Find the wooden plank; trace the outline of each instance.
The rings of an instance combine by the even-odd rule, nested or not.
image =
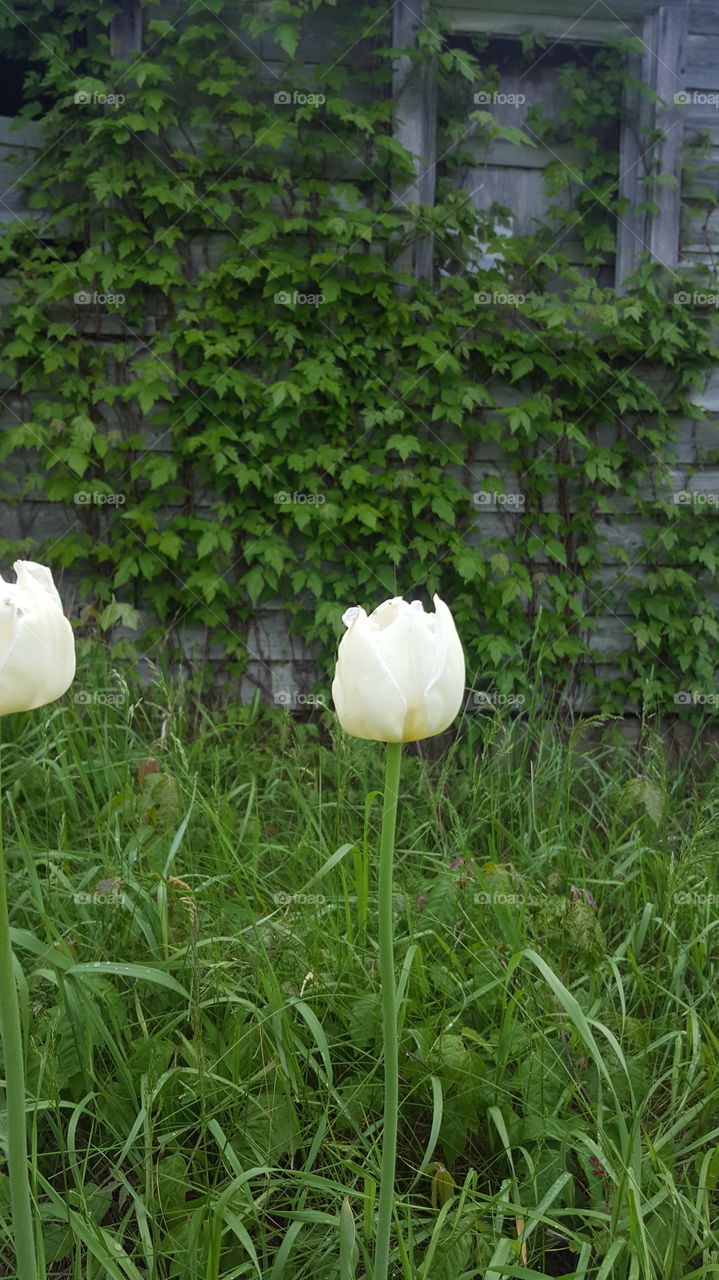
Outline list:
[[[24,500],[22,503],[16,505],[5,502],[0,503],[0,528],[4,538],[17,543],[31,537],[39,542],[55,542],[62,537],[72,528],[81,528],[75,508],[68,508],[63,504]]]
[[[17,504],[4,503],[4,526],[7,531],[11,520],[13,532],[3,534],[13,539],[29,536],[56,537],[71,527],[94,525],[108,530],[116,519],[124,519],[124,507],[133,498],[120,481],[115,500],[104,502],[70,500],[66,503],[47,502],[40,487]],[[507,471],[501,476],[498,464],[492,463],[492,473],[476,464],[468,484],[473,496],[468,503],[468,540],[472,546],[487,538],[504,538],[524,511],[521,478]],[[719,529],[719,466],[702,468],[688,467],[674,472],[675,478],[668,486],[643,486],[641,496],[644,502],[668,502],[674,494],[689,492],[696,496],[694,502],[677,504],[691,509],[697,518],[716,518]],[[612,548],[638,549],[644,546],[647,528],[646,520],[636,512],[636,501],[614,496],[612,503],[619,515],[598,515],[596,522],[597,532],[604,548],[601,559],[606,566],[615,563]],[[191,492],[192,509],[199,513],[210,513],[220,500],[211,488],[196,485]],[[75,494],[85,497],[100,489],[100,483],[87,476],[75,480]],[[27,471],[16,456],[11,466],[6,461],[0,468],[3,473],[25,475]],[[544,496],[543,507],[545,514],[555,513],[559,508],[555,491]],[[185,507],[185,501],[166,501],[162,510],[169,516]],[[583,500],[575,491],[568,503],[569,512],[576,511]],[[652,551],[652,562],[659,560],[659,548]],[[281,479],[271,481],[280,488]]]
[[[709,420],[688,426],[677,443],[677,458],[669,472],[676,473],[677,488],[684,488],[686,468],[715,470],[714,463],[719,452],[719,423]],[[470,482],[470,492],[478,491],[483,475],[495,472],[504,476],[503,488],[510,493],[515,486],[516,473],[510,469],[507,455],[500,442],[489,438],[474,442],[471,467],[478,480]],[[172,456],[170,429],[153,428],[144,424],[137,433],[124,426],[122,434],[125,441],[131,434],[140,436],[139,452]],[[17,477],[24,476],[35,467],[19,450],[4,461],[2,469]],[[459,483],[464,483],[464,468],[447,466],[447,474],[454,474]],[[0,427],[16,425],[18,419],[5,416]],[[711,452],[714,456],[711,462],[698,460],[696,455]],[[705,488],[711,488],[716,481],[706,479]],[[524,465],[531,470],[531,459]],[[647,488],[645,494],[648,499],[651,491]],[[207,501],[213,500],[209,494]],[[40,490],[38,497],[43,498]]]
[[[653,259],[671,270],[677,264],[679,252],[680,162],[683,142],[684,108],[677,100],[686,87],[686,48],[688,11],[686,7],[661,5],[653,21],[655,39],[653,69],[653,87],[660,100],[655,109],[654,126],[665,135],[656,145],[657,172],[660,176],[673,178],[675,184],[658,187],[649,193],[660,205],[658,213],[649,218],[649,246]]]
[[[508,10],[463,9],[453,4],[443,8],[443,15],[455,33],[475,34],[480,33],[506,37],[519,37],[530,30],[543,34],[554,42],[566,41],[570,43],[604,44],[621,39],[630,34],[624,21],[610,18],[600,19],[558,15],[555,11],[535,12],[518,11],[515,7]],[[545,0],[545,11],[549,6]]]
[[[688,222],[696,221],[698,216],[706,216],[708,210],[710,217],[714,214],[715,208],[719,203],[719,171],[711,171],[708,162],[703,171],[699,171],[686,175],[682,192],[683,202],[682,214]]]
[[[489,211],[496,205],[511,211],[511,232],[516,236],[536,235],[538,222],[546,221],[544,213],[547,201],[543,171],[538,169],[516,169],[489,165],[482,168],[469,170],[464,184],[475,209]],[[548,252],[567,254],[572,263],[581,264],[587,257],[575,227],[546,222],[555,232]],[[568,209],[572,208],[572,198],[566,190],[553,197],[553,203]]]
[[[0,148],[38,148],[42,146],[44,137],[42,126],[35,122],[21,123],[14,117],[0,116]]]
[[[355,21],[348,30],[348,5],[341,4],[336,7],[326,5],[299,21],[301,38],[295,54],[296,62],[312,65],[338,62],[353,66],[366,66],[374,41],[379,39],[384,46],[390,43],[389,25],[384,11],[380,10],[374,22],[370,20],[361,26]],[[273,37],[273,29],[278,25],[277,17],[267,30],[256,36],[247,29],[248,8],[246,4],[229,5],[223,9],[222,18],[218,19],[202,4],[175,3],[171,0],[163,0],[151,7],[152,20],[165,19],[173,23],[178,30],[188,26],[216,22],[220,36],[226,41],[228,54],[240,63],[287,62],[287,54]],[[289,13],[290,22],[294,15]]]
[[[515,14],[523,17],[546,13],[567,18],[578,18],[598,7],[608,10],[616,21],[627,23],[642,18],[656,9],[658,0],[612,0],[611,5],[602,3],[587,5],[586,0],[518,0],[511,6]],[[451,0],[450,8],[459,11],[475,12],[479,9],[485,11],[483,0]],[[665,0],[667,7],[682,7],[686,0]],[[487,11],[497,12],[496,5]]]
[[[647,556],[647,524],[640,516],[619,523],[614,517],[599,517],[596,522],[596,529],[600,542],[600,562],[608,568],[614,568],[617,573],[627,571],[627,567],[617,553],[620,550],[629,554],[629,564],[645,563]],[[498,513],[484,508],[484,514],[473,512],[475,518],[467,534],[467,545],[471,547],[482,547],[487,540],[503,540],[516,528],[516,517],[511,514]],[[561,572],[557,561],[552,560],[548,552],[538,551],[534,560],[538,565],[551,566],[553,572]],[[652,566],[661,562],[660,548],[652,548],[651,559]],[[547,512],[556,511],[556,499],[552,503],[548,500],[545,505]]]
[[[628,60],[629,78],[647,84],[662,100],[655,106],[645,95],[632,88],[625,90],[623,109],[625,124],[621,133],[619,195],[629,203],[619,220],[616,274],[617,289],[623,293],[625,280],[638,268],[641,253],[648,250],[656,260],[673,270],[679,260],[679,163],[686,109],[674,102],[674,95],[685,90],[685,46],[687,34],[687,10],[684,5],[674,6],[663,5],[645,18],[642,30],[643,54],[630,54]],[[652,172],[676,179],[676,186],[647,184]],[[654,216],[636,207],[648,200],[656,200],[660,212]],[[662,130],[664,136],[649,144],[650,130]]]
[[[569,166],[576,166],[582,162],[583,156],[579,150],[567,144],[558,143],[550,149],[540,145],[517,145],[501,140],[494,141],[488,146],[478,136],[463,139],[462,148],[474,156],[478,164],[485,164],[501,167],[544,169],[548,163],[558,160]]]
[[[628,650],[634,647],[634,639],[627,627],[631,618],[614,615],[601,615],[596,618],[597,624],[596,629],[588,629],[584,634],[590,653],[596,653],[604,655]]]
[[[22,216],[28,216],[30,221],[35,220],[42,216],[41,212],[36,210],[28,211],[26,205],[28,190],[21,185],[21,178],[33,168],[34,158],[31,154],[19,152],[9,152],[0,148],[0,211],[5,215],[7,221],[15,220]],[[22,160],[18,165],[14,160],[15,155]]]
[[[709,227],[705,227],[702,220],[697,219],[697,225],[691,228],[683,221],[682,227],[681,244],[682,259],[688,254],[710,254],[716,261],[717,245],[717,227],[719,219],[711,218]],[[717,306],[716,302],[708,303],[708,293],[704,289],[704,295],[699,305]],[[716,283],[712,287],[713,294],[716,298]],[[696,291],[701,295],[702,291]]]
[[[676,467],[701,464],[696,460],[710,450],[715,454],[719,453],[719,423],[710,420],[699,422],[692,420],[684,420],[680,424],[680,431],[676,447],[677,452]],[[473,464],[475,468],[487,463],[508,465],[508,456],[500,441],[493,439],[473,440],[472,449]],[[599,448],[611,448],[616,441],[616,431],[612,428],[606,428],[602,431],[588,433]],[[719,400],[719,388],[718,386],[712,400]],[[461,479],[461,472],[457,468],[457,478]],[[719,409],[716,403],[712,403],[711,408]],[[513,474],[508,470],[507,475]]]
[[[719,368],[714,368],[708,373],[704,387],[702,391],[694,394],[693,399],[696,404],[709,411],[719,413]],[[716,441],[712,447],[719,448],[719,441]],[[719,428],[715,424],[715,428],[719,433]]]
[[[393,183],[393,194],[396,204],[434,204],[436,157],[436,78],[433,67],[415,61],[407,54],[396,58],[393,64],[393,136],[415,159],[415,178],[409,183]],[[392,47],[397,49],[412,48],[416,45],[419,32],[427,23],[427,0],[395,0],[392,10]],[[416,278],[425,277],[431,280],[433,272],[433,248],[431,236],[426,236],[416,240],[398,264],[400,268],[408,269]]]
[[[14,222],[20,221],[35,233],[46,223],[47,214],[42,210],[28,210],[26,203],[28,189],[20,185],[20,178],[32,170],[37,158],[37,151],[43,146],[44,138],[42,128],[34,123],[14,129],[15,120],[11,117],[0,117],[0,225],[6,226]],[[70,221],[62,221],[53,230],[52,235],[67,234],[70,230]]]
[[[709,3],[689,3],[689,31],[701,36],[710,35],[719,35],[719,9],[714,0]]]
[[[695,274],[700,268],[704,278],[719,286],[719,269],[716,250],[714,246],[710,248],[694,249],[683,248],[681,266],[687,268],[692,274],[692,282],[695,278]],[[678,289],[682,290],[684,286],[680,276],[676,281]]]
[[[637,502],[658,505],[672,501],[676,495],[690,493],[696,496],[694,501],[684,503],[698,515],[719,515],[719,467],[686,465],[670,468],[666,484],[650,479],[638,486],[637,497],[623,498],[621,494],[614,494],[609,500],[618,517],[598,515],[598,524],[604,531],[601,536],[620,546],[640,535],[645,521],[637,513]],[[512,525],[525,509],[524,489],[526,478],[532,472],[532,462],[528,459],[525,472],[515,472],[493,460],[486,464],[474,463],[467,484],[473,496],[469,505],[474,524],[480,531],[491,528],[492,537],[506,520]],[[566,507],[571,514],[587,508],[586,493],[575,486],[569,485]],[[558,493],[554,490],[544,495],[542,505],[545,515],[559,511]]]
[[[21,183],[21,179],[32,169],[37,157],[36,149],[41,139],[41,131],[35,126],[13,130],[13,117],[0,117],[0,224],[6,226],[14,222],[20,221],[34,227],[42,223],[45,215],[40,211],[27,209],[28,190]]]
[[[496,62],[499,75],[498,84],[484,78],[481,71],[471,90],[471,109],[484,111],[489,114],[498,125],[523,127],[529,140],[539,141],[529,121],[532,108],[539,107],[546,118],[559,121],[564,103],[564,96],[557,72],[556,59],[545,57],[528,58],[522,53],[520,43],[516,42],[514,46],[500,45],[501,52],[491,43],[479,59],[480,63],[486,60],[493,68]]]
[[[689,32],[686,43],[686,88],[693,89],[714,91],[718,88],[719,74],[719,35],[695,34]]]
[[[112,56],[118,59],[129,60],[142,51],[143,43],[143,28],[141,0],[119,0],[119,5],[111,20],[110,27],[110,45]]]
[[[682,118],[685,136],[701,134],[708,134],[712,137],[714,145],[719,141],[719,112],[713,102],[707,99],[713,98],[715,91],[701,91],[692,89],[687,91],[688,102],[682,107]]]

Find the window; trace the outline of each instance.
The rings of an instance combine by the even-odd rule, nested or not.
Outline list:
[[[559,0],[561,13],[552,12],[552,0],[522,0],[507,11],[480,7],[475,0],[465,0],[465,7],[447,5],[444,10],[454,29],[454,43],[474,34],[484,34],[499,57],[500,73],[508,85],[516,73],[516,60],[522,34],[532,28],[548,37],[547,52],[536,64],[535,73],[527,79],[527,97],[537,94],[547,108],[555,91],[550,79],[569,52],[589,60],[592,49],[634,35],[641,41],[641,51],[627,56],[628,77],[648,85],[659,98],[655,103],[638,90],[627,89],[622,107],[622,123],[617,143],[619,158],[619,193],[627,205],[619,220],[613,276],[618,288],[637,267],[643,251],[672,271],[679,263],[679,167],[684,121],[682,98],[686,82],[687,0],[670,0],[660,7],[654,0],[612,0],[611,6],[599,0],[588,9],[583,0]],[[410,76],[404,85],[397,68],[396,90],[399,94],[396,136],[417,158],[417,190],[424,201],[432,198],[436,148],[436,110],[431,114],[432,94]],[[538,162],[510,162],[510,153],[521,150],[510,145],[506,157],[497,149],[485,178],[485,189],[472,198],[516,209],[517,229],[544,205],[542,174]],[[402,47],[425,25],[431,25],[424,0],[395,0],[393,44]],[[430,275],[433,256],[426,246],[415,255],[415,271]],[[719,13],[707,11],[701,20],[719,34]],[[537,13],[539,3],[546,12]]]
[[[592,251],[606,264],[598,272],[601,285],[614,283],[614,235],[617,221],[606,217],[596,184],[582,172],[581,156],[572,145],[573,131],[560,123],[568,75],[592,76],[593,67],[602,54],[601,47],[556,43],[545,49],[536,46],[524,51],[519,40],[490,39],[478,54],[468,38],[452,39],[452,47],[475,55],[482,69],[477,83],[464,82],[466,134],[460,145],[462,151],[471,153],[473,160],[452,174],[454,183],[467,193],[475,209],[492,215],[494,235],[537,236],[540,220],[548,225],[537,242],[537,257],[545,250],[565,255],[573,265],[581,266]],[[618,162],[619,134],[616,121],[603,116],[588,127],[592,138]],[[496,125],[522,131],[527,144],[500,139],[488,142],[486,132],[477,126],[476,113],[489,116]],[[502,256],[495,237],[491,252],[481,252],[475,263],[487,267]],[[578,196],[592,217],[584,219],[575,207]],[[553,174],[552,193],[547,190],[546,177]]]

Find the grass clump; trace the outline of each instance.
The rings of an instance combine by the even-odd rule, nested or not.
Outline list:
[[[376,864],[383,772],[382,748],[343,737],[327,710],[300,724],[288,712],[259,705],[198,711],[179,686],[162,681],[142,689],[118,674],[98,673],[97,684],[117,696],[59,703],[2,721],[3,820],[32,1106],[32,1173],[49,1275],[76,1280],[327,1280],[368,1274],[376,1208],[382,1088],[376,933]],[[715,757],[669,765],[657,726],[645,724],[638,747],[627,746],[612,721],[560,730],[536,701],[515,718],[493,711],[462,722],[453,741],[405,749],[394,889],[400,1016],[400,1123],[393,1275],[402,1280],[561,1276],[601,1280],[702,1280],[719,1273],[715,1217],[719,1170],[717,973],[719,792]],[[0,1275],[12,1276],[6,1177],[0,1171]]]

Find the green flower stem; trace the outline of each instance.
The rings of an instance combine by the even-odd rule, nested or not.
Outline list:
[[[4,1051],[5,1089],[7,1116],[7,1146],[11,1204],[17,1267],[17,1280],[38,1280],[27,1154],[26,1125],[26,1106],[23,1051],[17,991],[13,971],[13,956],[11,946],[4,855],[0,838],[0,1034]]]
[[[379,870],[379,949],[383,1023],[384,1067],[385,1078],[383,1143],[373,1280],[387,1280],[394,1194],[398,1114],[398,1062],[397,1019],[393,943],[393,916],[392,905],[394,844],[402,743],[387,743],[387,750]]]

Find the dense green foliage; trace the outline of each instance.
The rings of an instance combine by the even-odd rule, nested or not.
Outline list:
[[[49,709],[2,720],[2,821],[26,1039],[33,1179],[50,1275],[75,1280],[343,1280],[368,1275],[376,1206],[382,1088],[376,931],[376,878],[384,752],[375,744],[346,739],[328,712],[306,726],[260,704],[202,713],[197,736],[191,730],[195,704],[161,683],[141,694],[96,669],[91,688],[115,689],[115,703],[77,702],[74,691]],[[425,744],[404,751],[395,879],[395,947],[400,996],[400,1124],[393,1276],[400,1280],[483,1280],[493,1260],[502,1276],[619,1280],[708,1280],[719,1268],[715,1213],[719,1085],[716,846],[719,828],[716,752],[668,769],[658,740],[646,728],[636,754],[608,724],[592,751],[579,731],[564,740],[544,718],[539,689],[524,720],[463,723],[445,758],[432,760]],[[13,1275],[5,1174],[0,1170],[0,1276]]]
[[[113,61],[108,33],[114,5],[102,5],[88,26],[85,0],[61,6],[33,0],[32,15],[3,12],[5,48],[28,60],[24,119],[40,121],[48,139],[24,183],[43,232],[24,219],[6,224],[0,237],[0,269],[15,285],[1,362],[13,416],[0,437],[0,464],[18,503],[34,495],[57,505],[58,524],[46,538],[29,531],[22,552],[79,575],[88,628],[137,623],[148,645],[180,623],[205,625],[236,676],[246,663],[246,627],[258,603],[280,601],[326,664],[334,648],[342,607],[410,591],[450,600],[467,653],[471,682],[521,692],[530,662],[556,694],[598,681],[588,660],[598,620],[612,613],[617,578],[629,585],[633,640],[617,680],[600,680],[594,698],[606,710],[649,699],[670,707],[677,688],[712,689],[718,613],[705,594],[717,566],[717,523],[671,502],[669,472],[679,422],[700,415],[690,402],[713,358],[705,328],[674,297],[677,281],[646,264],[623,296],[591,279],[611,261],[620,208],[616,140],[626,53],[606,50],[589,74],[579,63],[564,67],[562,120],[533,119],[534,137],[573,144],[576,162],[551,164],[546,177],[557,202],[534,237],[497,236],[496,214],[476,213],[457,181],[472,88],[492,85],[492,68],[476,41],[472,52],[424,28],[415,61],[432,60],[440,82],[441,128],[436,205],[405,209],[391,194],[410,173],[407,156],[392,137],[390,30],[385,10],[303,12],[297,2],[256,7],[211,0],[198,8],[147,5],[144,56]],[[402,266],[407,245],[433,231],[437,277],[411,285]],[[482,106],[472,110],[475,139],[519,144],[528,134],[498,125]],[[475,494],[491,489],[520,495],[481,533]],[[558,251],[556,227],[572,222],[586,252],[587,273]],[[645,517],[643,546],[614,545],[614,532]],[[502,255],[488,270],[476,267],[477,242]],[[305,61],[322,32],[322,65]],[[504,457],[504,480],[490,460],[493,450]],[[19,550],[5,538],[2,558]],[[242,19],[243,42],[230,34]]]

